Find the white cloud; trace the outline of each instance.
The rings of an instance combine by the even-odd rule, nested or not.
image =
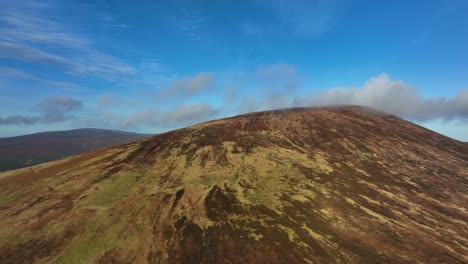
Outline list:
[[[174,80],[168,87],[163,90],[163,95],[181,95],[188,96],[213,88],[214,84],[214,76],[209,73],[200,73],[196,75]]]
[[[215,117],[220,111],[207,103],[199,103],[197,104],[188,104],[179,106],[167,111],[161,111],[158,109],[149,109],[145,111],[139,112],[131,116],[124,122],[123,127],[148,126],[163,128],[172,128],[195,124],[200,122],[207,121]]]
[[[359,105],[366,106],[402,117],[420,121],[424,121],[439,118],[447,119],[468,117],[468,90],[462,90],[458,94],[451,98],[425,98],[419,95],[413,87],[406,83],[400,80],[392,80],[388,74],[384,73],[370,79],[360,88],[349,89],[343,88],[333,88],[320,93],[316,93],[301,97],[295,98],[295,105],[305,106],[318,105]]]
[[[54,96],[46,98],[35,107],[38,111],[39,115],[34,116],[24,115],[12,115],[4,117],[0,117],[0,125],[32,125],[40,122],[43,123],[58,123],[76,118],[74,116],[69,114],[69,113],[77,111],[83,109],[83,103],[79,100],[71,97],[65,96]]]

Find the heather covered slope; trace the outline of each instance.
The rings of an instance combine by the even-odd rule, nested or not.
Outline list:
[[[45,162],[63,158],[85,152],[132,141],[150,136],[151,135],[140,134],[114,130],[98,129],[79,129],[64,131],[43,132],[27,135],[5,138],[0,138],[0,171],[4,171],[21,168]]]
[[[21,263],[34,261],[41,263],[333,263],[468,263],[468,146],[398,118],[359,107],[305,108],[255,113],[206,123],[166,133],[142,140],[23,169],[0,174],[0,253],[0,259],[5,263]]]

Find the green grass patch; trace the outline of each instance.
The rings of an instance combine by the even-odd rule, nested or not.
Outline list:
[[[94,194],[88,201],[92,203],[91,205],[96,206],[110,206],[121,199],[127,196],[130,192],[132,188],[136,186],[139,180],[139,174],[134,172],[130,173],[119,173],[102,182],[97,185],[98,189]]]

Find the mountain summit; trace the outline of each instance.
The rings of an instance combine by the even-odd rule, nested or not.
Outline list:
[[[57,161],[0,174],[0,258],[2,263],[49,262],[74,263],[413,263],[468,263],[468,145],[446,137],[396,117],[362,107],[324,107],[320,108],[298,108],[254,113],[209,122],[169,132],[138,141],[87,153]]]

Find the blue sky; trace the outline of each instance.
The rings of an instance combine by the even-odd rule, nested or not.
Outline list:
[[[90,127],[108,128],[149,133],[156,133],[212,119],[253,111],[288,107],[336,104],[357,104],[370,106],[402,117],[454,138],[468,141],[468,19],[468,1],[458,0],[406,1],[322,0],[261,0],[241,1],[227,0],[193,1],[16,1],[2,0],[0,6],[0,137],[43,131]]]

